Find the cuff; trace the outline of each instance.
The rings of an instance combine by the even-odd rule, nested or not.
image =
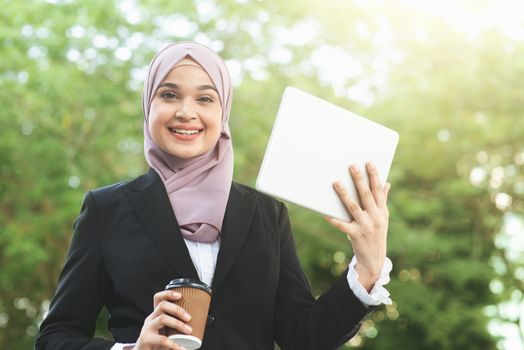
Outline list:
[[[376,282],[370,293],[366,290],[358,280],[359,276],[355,268],[357,261],[355,256],[353,256],[348,268],[347,278],[349,286],[353,292],[362,303],[367,306],[385,304],[389,305],[393,303],[389,296],[390,294],[383,286],[390,282],[389,274],[392,269],[392,263],[390,259],[386,257],[384,263],[379,279]]]
[[[109,349],[112,350],[125,350],[130,349],[136,345],[135,343],[116,343]],[[125,348],[128,347],[130,348]]]

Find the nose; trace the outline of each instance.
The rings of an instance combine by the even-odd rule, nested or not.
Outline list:
[[[196,113],[187,102],[182,102],[179,109],[177,110],[175,114],[175,118],[182,120],[187,120],[196,119]]]

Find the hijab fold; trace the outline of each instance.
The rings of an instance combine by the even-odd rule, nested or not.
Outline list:
[[[208,243],[215,242],[219,237],[230,191],[233,172],[233,150],[228,122],[232,99],[232,89],[230,77],[224,62],[214,51],[202,45],[191,42],[182,42],[168,45],[155,56],[150,65],[148,76],[144,84],[143,99],[142,104],[144,116],[144,152],[147,163],[157,172],[164,184],[173,210],[180,227],[182,235],[186,239]],[[174,156],[164,151],[155,143],[150,134],[148,126],[150,106],[158,87],[176,64],[186,57],[190,58],[200,65],[210,78],[217,90],[222,108],[222,129],[220,137],[215,147],[203,154],[189,159],[185,159]]]

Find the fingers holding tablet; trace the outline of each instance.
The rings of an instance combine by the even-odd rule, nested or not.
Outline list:
[[[334,183],[334,187],[340,199],[344,204],[350,214],[356,219],[356,215],[361,216],[360,211],[365,211],[371,215],[376,216],[381,216],[383,211],[387,209],[387,198],[391,185],[388,183],[382,186],[376,166],[371,161],[365,164],[369,180],[369,186],[366,182],[364,176],[355,163],[349,167],[349,171],[361,202],[361,205],[351,198],[349,192],[344,186],[341,181],[337,181]]]

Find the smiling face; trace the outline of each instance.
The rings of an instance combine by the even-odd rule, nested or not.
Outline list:
[[[156,90],[150,107],[148,127],[152,139],[163,151],[180,158],[191,158],[205,153],[215,146],[221,134],[222,107],[218,94],[211,80],[205,71],[193,60],[186,58],[179,62],[169,73]]]

